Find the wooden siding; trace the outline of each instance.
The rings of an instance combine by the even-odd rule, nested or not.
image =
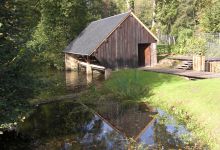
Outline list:
[[[109,68],[134,67],[138,67],[138,44],[151,43],[156,43],[155,39],[139,22],[131,15],[106,39],[106,41],[99,46],[93,54],[102,65]],[[152,55],[151,55],[151,57],[157,57]]]

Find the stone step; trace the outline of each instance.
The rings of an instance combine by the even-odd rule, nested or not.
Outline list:
[[[177,69],[189,70],[192,69],[193,62],[191,61],[183,61],[182,64],[177,67]]]

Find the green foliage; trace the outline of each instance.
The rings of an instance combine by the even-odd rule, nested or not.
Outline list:
[[[158,55],[165,54],[171,54],[172,46],[170,45],[157,45],[157,53]]]
[[[207,51],[207,42],[203,37],[199,37],[191,36],[185,35],[187,36],[179,36],[178,40],[178,44],[174,46],[174,48],[172,50],[173,53],[176,54],[193,55],[191,54],[201,55],[205,55]]]
[[[24,99],[30,96],[33,92],[31,88],[31,83],[34,79],[29,75],[27,74],[27,70],[31,68],[32,63],[31,62],[32,56],[32,52],[28,49],[26,49],[26,43],[29,37],[31,32],[35,25],[38,19],[38,13],[35,13],[35,8],[29,6],[33,6],[35,3],[34,1],[20,0],[16,1],[10,0],[2,0],[0,7],[1,10],[0,15],[0,20],[1,24],[0,31],[0,83],[0,127],[6,123],[10,122],[13,123],[24,114],[29,109],[28,104]],[[24,95],[21,99],[21,92]]]
[[[200,37],[196,38],[197,37],[192,37],[191,39],[190,37],[187,41],[186,46],[189,50],[188,49],[188,53],[200,55],[205,55],[205,54],[207,50],[207,43],[205,39]]]
[[[201,25],[202,29],[206,32],[220,32],[220,14],[219,16],[220,12],[220,1],[214,1],[212,4],[211,2],[208,6],[210,7],[206,7],[203,14],[201,16]]]
[[[172,50],[173,53],[176,54],[188,54],[190,50],[187,44],[188,42],[186,41],[189,41],[191,39],[193,32],[191,29],[183,29],[179,32],[178,36],[177,43]]]
[[[34,51],[35,53],[34,61],[40,65],[41,67],[43,63],[45,67],[46,66],[62,70],[64,66],[63,51],[64,49],[69,43],[72,40],[84,29],[86,25],[92,21],[118,13],[119,11],[115,3],[111,2],[106,2],[102,0],[93,0],[89,2],[86,0],[76,0],[72,1],[68,0],[49,0],[51,1],[44,0],[40,0],[38,4],[38,10],[41,15],[41,17],[35,30],[32,35],[32,39],[28,43],[28,47]]]
[[[219,19],[220,2],[215,0],[184,0],[180,1],[172,0],[157,0],[157,13],[156,11],[157,26],[160,31],[161,32],[167,34],[171,34],[177,37],[179,37],[182,31],[185,30],[197,31],[214,32],[219,32],[219,24],[220,17]]]
[[[166,34],[168,34],[172,32],[172,28],[178,15],[178,7],[180,3],[179,1],[173,0],[163,1],[165,0],[157,0],[157,8],[156,8],[157,10],[156,15],[157,15],[156,17],[159,24],[158,26],[160,26],[161,30]]]
[[[0,125],[7,124],[15,122],[17,118],[25,114],[29,109],[29,104],[27,101],[28,98],[32,98],[38,94],[41,96],[50,96],[57,93],[60,90],[53,90],[55,91],[46,93],[46,91],[50,89],[49,86],[53,89],[55,84],[46,83],[33,74],[40,71],[53,68],[61,70],[64,68],[64,63],[63,50],[71,40],[73,40],[84,28],[91,21],[117,13],[119,10],[114,2],[110,2],[107,8],[104,8],[106,2],[102,0],[41,0],[37,1],[33,0],[1,0],[0,5],[0,66],[0,113],[4,115],[0,115]],[[37,88],[41,88],[45,84],[45,93],[39,93]]]
[[[134,5],[135,3],[134,7],[134,11],[135,15],[137,15],[140,20],[148,27],[150,28],[152,26],[153,14],[154,8],[152,7],[153,3],[153,1],[149,0],[135,0]]]

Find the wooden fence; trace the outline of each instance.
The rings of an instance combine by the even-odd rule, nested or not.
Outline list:
[[[220,71],[220,62],[218,61],[216,62],[209,62],[209,70],[210,72],[219,73]]]

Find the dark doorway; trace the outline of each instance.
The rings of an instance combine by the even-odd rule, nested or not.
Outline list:
[[[143,44],[138,44],[138,65],[141,66],[150,66],[151,62],[151,54],[150,43],[147,43]]]

